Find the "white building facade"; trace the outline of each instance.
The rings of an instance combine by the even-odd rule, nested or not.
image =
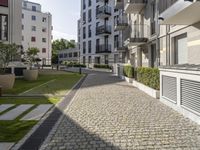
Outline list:
[[[43,13],[41,10],[41,5],[39,4],[27,1],[23,1],[22,6],[22,27],[21,25],[22,31],[22,42],[23,50],[25,51],[30,47],[37,47],[40,51],[38,55],[38,57],[42,60],[41,63],[43,65],[51,65],[51,59],[52,53],[51,55],[52,49],[51,43],[52,37],[52,15],[49,13]]]
[[[126,49],[123,45],[121,38],[120,40],[121,36],[120,31],[116,31],[114,27],[116,20],[119,15],[119,11],[114,10],[114,4],[115,4],[113,0],[99,0],[95,1],[89,0],[81,0],[81,16],[79,28],[80,26],[80,55],[81,63],[85,64],[90,67],[93,67],[94,64],[107,64],[111,66],[112,66],[117,63],[124,62],[125,62],[126,54]]]

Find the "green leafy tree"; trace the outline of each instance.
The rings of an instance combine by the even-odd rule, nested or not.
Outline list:
[[[18,54],[19,46],[18,46],[15,44],[6,44],[0,43],[0,73],[5,73],[6,69],[6,68],[9,64],[9,62],[13,60]]]
[[[52,46],[52,62],[53,64],[57,64],[58,62],[58,52],[61,50],[70,48],[74,48],[75,46],[75,44],[71,42],[67,41],[69,40],[63,39],[59,39],[61,40],[57,40],[53,41]]]

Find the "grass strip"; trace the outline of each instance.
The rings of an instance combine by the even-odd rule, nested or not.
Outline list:
[[[14,120],[12,121],[0,121],[0,142],[16,142],[23,138],[33,126],[37,124],[38,121],[24,121]]]

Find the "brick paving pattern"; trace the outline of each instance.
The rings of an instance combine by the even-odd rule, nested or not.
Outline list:
[[[89,75],[74,98],[73,103],[69,106],[57,128],[55,133],[49,135],[50,140],[43,144],[41,149],[50,150],[95,150],[121,150],[144,149],[184,149],[186,150],[191,149],[196,150],[200,149],[200,126],[192,122],[178,113],[174,111],[157,100],[150,97],[137,89],[127,85],[126,83],[108,73],[100,73],[96,74],[94,73]]]

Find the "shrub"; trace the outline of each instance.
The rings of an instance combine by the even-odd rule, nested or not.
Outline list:
[[[94,68],[107,69],[112,69],[112,67],[106,64],[105,65],[103,64],[94,64]]]
[[[138,67],[136,73],[137,71],[137,81],[138,81],[154,89],[159,90],[160,88],[160,77],[159,70],[158,68],[154,68]]]
[[[66,62],[62,62],[62,64],[67,66],[68,67],[79,67],[86,68],[86,65],[85,64],[81,64],[78,62],[74,62],[64,61]]]
[[[130,78],[134,78],[134,68],[130,65],[125,65],[123,68],[123,72],[126,77]]]

